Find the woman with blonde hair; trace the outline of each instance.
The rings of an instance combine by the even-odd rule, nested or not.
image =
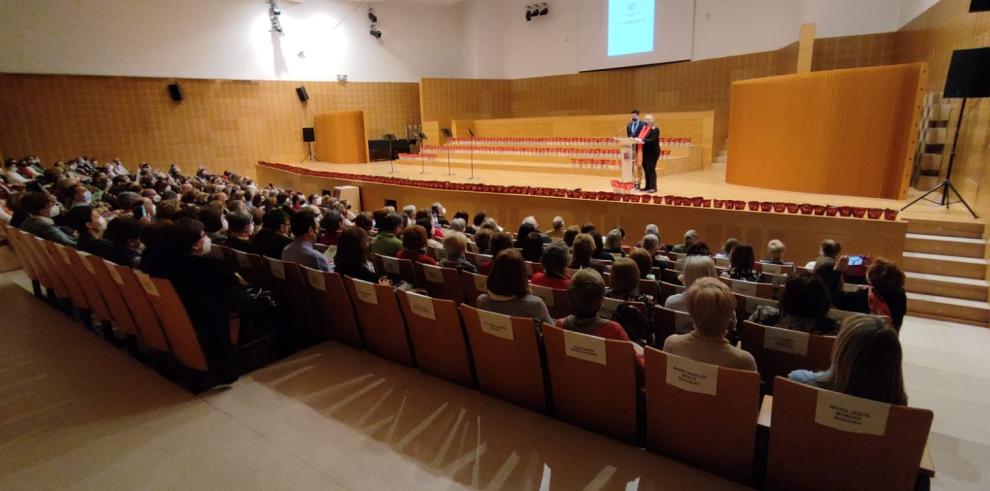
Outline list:
[[[706,277],[717,278],[718,273],[712,258],[705,256],[689,256],[685,260],[683,273],[678,277],[687,289],[698,279]],[[682,311],[686,311],[685,293],[673,294],[665,300],[664,307],[673,310]]]
[[[443,246],[445,253],[445,258],[439,262],[439,265],[446,268],[450,268],[467,271],[471,273],[476,273],[477,269],[474,264],[468,261],[465,256],[465,252],[467,247],[467,240],[465,234],[458,232],[448,232],[443,242]]]
[[[687,310],[694,324],[694,330],[686,334],[676,334],[668,337],[663,344],[663,351],[697,361],[730,368],[757,371],[756,361],[751,354],[731,345],[726,338],[727,330],[731,327],[736,307],[736,300],[730,289],[717,278],[700,278],[693,283],[686,293]]]
[[[902,366],[902,350],[897,333],[883,317],[858,315],[847,318],[842,326],[833,351],[831,368],[823,372],[812,372],[808,370],[795,370],[788,375],[791,380],[849,395],[897,405],[907,405],[907,396],[904,388]]]

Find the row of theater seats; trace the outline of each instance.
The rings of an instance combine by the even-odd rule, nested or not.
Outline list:
[[[720,368],[646,349],[642,379],[637,374],[636,354],[632,343],[602,339],[535,324],[531,319],[509,317],[477,310],[466,302],[435,298],[222,248],[225,258],[248,279],[271,288],[293,312],[293,327],[317,339],[333,339],[485,393],[674,458],[748,485],[764,483],[767,489],[910,489],[914,485],[932,416],[929,411],[882,405],[887,417],[882,437],[828,428],[816,423],[816,410],[825,392],[776,378],[774,399],[760,400],[761,377],[758,373]],[[76,309],[106,323],[112,322],[146,346],[169,354],[190,370],[206,371],[207,363],[188,317],[170,282],[15,230],[6,231],[30,278],[60,299],[67,299]],[[468,300],[483,286],[477,275],[437,267],[441,276],[427,266],[378,258],[384,272],[411,271],[428,287],[441,277],[447,292],[455,281]],[[776,356],[806,368],[820,368],[830,350],[808,341],[808,356],[795,363],[796,353],[763,354],[757,359],[766,378]],[[830,398],[854,408],[863,400],[834,394]],[[231,323],[231,340],[236,344],[237,322]],[[750,345],[765,348],[767,343],[753,339]],[[763,326],[752,326],[765,336]]]

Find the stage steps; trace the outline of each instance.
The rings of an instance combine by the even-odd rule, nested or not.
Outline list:
[[[986,327],[990,326],[990,305],[987,301],[990,294],[990,284],[987,280],[987,269],[985,227],[984,223],[913,219],[909,219],[902,265],[905,272],[909,315],[913,315]]]

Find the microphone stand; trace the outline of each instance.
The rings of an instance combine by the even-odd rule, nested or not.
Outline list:
[[[427,139],[427,136],[421,132],[417,132],[417,137],[419,140],[419,145],[421,165],[421,170],[420,174],[425,174],[425,161],[424,152],[423,141]]]
[[[474,147],[475,139],[473,131],[474,130],[468,129],[468,131],[471,137],[470,156],[470,177],[468,177],[468,180],[474,180]]]

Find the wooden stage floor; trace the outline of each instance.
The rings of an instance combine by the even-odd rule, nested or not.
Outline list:
[[[528,171],[518,172],[476,167],[473,181],[469,179],[470,171],[455,167],[449,177],[446,162],[426,163],[424,174],[419,163],[396,162],[394,174],[390,174],[390,163],[386,161],[363,164],[336,164],[321,162],[308,162],[288,164],[297,167],[322,171],[396,177],[429,181],[467,182],[500,185],[557,187],[570,189],[577,188],[592,191],[611,191],[610,177],[605,177],[574,174],[558,169],[544,173]],[[895,200],[838,195],[832,195],[776,190],[729,184],[725,182],[725,164],[713,164],[710,169],[660,177],[658,181],[660,195],[671,194],[719,199],[773,201],[899,209],[922,192],[910,188],[908,200]],[[955,205],[949,210],[923,200],[901,214],[902,218],[960,221],[974,221],[985,223],[983,219],[973,220],[962,205]]]

